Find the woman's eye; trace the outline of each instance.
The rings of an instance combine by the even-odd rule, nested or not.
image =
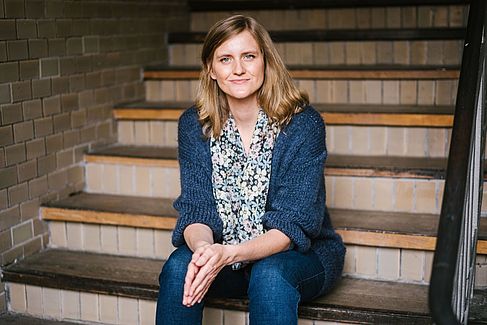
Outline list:
[[[255,58],[255,55],[251,54],[246,54],[244,57],[245,60],[251,60]]]
[[[220,59],[220,62],[225,63],[226,63],[230,62],[230,58],[228,57],[224,57]]]

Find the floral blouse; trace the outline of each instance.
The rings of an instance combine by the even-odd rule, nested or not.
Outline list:
[[[226,122],[219,138],[210,138],[210,146],[212,161],[212,177],[213,193],[219,215],[223,223],[223,244],[239,244],[265,233],[262,223],[261,218],[265,211],[266,200],[268,191],[271,169],[272,152],[279,129],[276,124],[270,124],[267,116],[261,108],[258,114],[257,122],[253,133],[249,153],[245,153],[244,147],[233,117],[230,115]],[[242,268],[242,263],[235,263],[231,268],[236,269]]]

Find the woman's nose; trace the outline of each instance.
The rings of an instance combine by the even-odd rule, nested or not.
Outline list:
[[[239,75],[245,73],[245,69],[242,63],[238,60],[235,61],[234,70],[234,74]]]

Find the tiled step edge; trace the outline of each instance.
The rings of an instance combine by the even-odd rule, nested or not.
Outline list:
[[[61,321],[49,319],[42,319],[29,316],[21,314],[13,313],[7,313],[0,315],[0,324],[7,325],[72,325],[81,324],[78,322],[73,322]]]
[[[88,223],[168,230],[173,230],[178,214],[172,206],[172,200],[168,199],[85,193],[79,193],[68,198],[44,205],[41,210],[41,215],[44,220]],[[431,214],[417,214],[393,212],[346,210],[342,209],[329,209],[330,214],[333,225],[346,244],[367,246],[425,250],[432,251],[435,247],[438,216]],[[477,248],[478,254],[487,254],[487,219],[482,217]]]
[[[373,80],[383,80],[387,79],[396,80],[417,80],[458,79],[459,75],[458,67],[444,66],[446,67],[430,67],[426,66],[422,67],[406,66],[379,66],[365,66],[329,66],[325,67],[315,66],[289,66],[289,70],[293,78],[300,79],[347,79],[360,80],[364,79]],[[147,80],[154,79],[177,80],[185,80],[198,79],[200,75],[200,68],[196,67],[178,67],[178,68],[167,66],[151,66],[144,69],[144,78]]]
[[[328,125],[398,126],[431,127],[451,127],[453,123],[453,108],[448,106],[435,107],[427,106],[411,106],[363,105],[332,105],[316,104],[314,106],[321,114]],[[118,120],[154,120],[177,121],[184,110],[192,105],[190,102],[138,102],[117,105],[113,110],[114,117]]]

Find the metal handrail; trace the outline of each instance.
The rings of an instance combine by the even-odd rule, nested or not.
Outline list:
[[[485,141],[485,70],[485,33],[487,14],[487,0],[472,0],[470,6],[455,112],[446,177],[435,252],[429,291],[429,308],[436,324],[455,324],[466,323],[468,316],[468,303],[473,290],[478,222],[480,211],[481,197],[483,181],[483,165]],[[459,286],[462,295],[459,299],[454,296],[454,291],[458,291],[455,286]],[[474,217],[467,227],[467,212]],[[466,272],[469,279],[456,280]],[[466,305],[466,311],[458,311],[460,304]],[[477,181],[475,189],[480,189],[480,193],[470,190]],[[458,248],[469,249],[467,256]],[[470,235],[463,238],[465,242],[461,241],[463,233]],[[478,175],[472,173],[474,168]]]

